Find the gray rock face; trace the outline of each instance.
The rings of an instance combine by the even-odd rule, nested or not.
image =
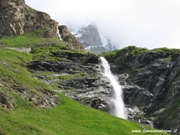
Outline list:
[[[24,0],[1,0],[0,3],[0,37],[4,36],[8,36],[21,35],[31,32],[35,30],[41,30],[42,32],[43,33],[39,36],[46,37],[57,37],[57,32],[58,24],[56,21],[52,20],[48,14],[38,11],[35,10],[31,8],[26,5]]]
[[[39,79],[53,87],[54,85],[58,87],[54,88],[52,88],[56,91],[63,92],[67,96],[78,101],[79,102],[85,105],[90,106],[96,109],[103,110],[101,111],[109,112],[109,106],[108,104],[111,93],[112,87],[110,84],[109,80],[102,75],[100,71],[102,69],[99,65],[99,58],[95,55],[91,54],[85,55],[80,55],[79,53],[75,53],[69,54],[68,52],[60,55],[62,56],[60,57],[66,57],[67,61],[54,61],[56,62],[48,61],[44,62],[36,61],[29,63],[28,68],[34,72],[33,76],[34,76]],[[53,54],[58,56],[60,54]]]
[[[82,43],[85,48],[93,45],[96,46],[100,46],[102,44],[100,36],[97,28],[94,23],[92,23],[87,25],[81,29],[77,31],[77,33],[72,32],[72,34],[76,34],[75,35]]]
[[[115,48],[115,46],[111,44],[110,39],[109,41],[108,37],[104,36],[99,34],[98,29],[94,23],[90,23],[80,29],[72,31],[71,33],[80,41],[85,49],[85,50],[93,52],[97,54],[104,52],[108,52],[114,50]]]
[[[155,117],[154,122],[155,127],[162,129],[176,129],[180,130],[180,126],[178,126],[180,121],[178,111],[179,113],[180,93],[180,81],[179,83],[180,75],[180,67],[179,63],[180,59],[180,50],[172,50],[164,48],[160,49],[150,50],[137,48],[132,46],[123,49],[118,52],[115,56],[106,58],[111,62],[111,69],[113,73],[119,75],[119,80],[123,86],[124,92],[124,100],[126,105],[132,108],[132,107],[136,106],[145,113],[145,116],[151,117]]]

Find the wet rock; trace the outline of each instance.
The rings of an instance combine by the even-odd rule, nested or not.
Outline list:
[[[128,115],[128,119],[134,122],[136,122],[144,125],[149,126],[153,128],[154,126],[154,121],[153,123],[154,117],[152,117],[148,119],[144,117],[145,113],[145,112],[140,110],[137,106],[134,107],[130,107],[132,108],[127,107],[127,111],[126,109]]]
[[[107,112],[111,111],[109,110],[109,106],[108,105],[106,100],[106,102],[101,100],[102,99],[94,99],[92,102],[91,107],[93,107],[93,108]]]
[[[130,46],[119,51],[116,55],[111,57],[107,57],[108,61],[112,64],[111,69],[113,73],[119,75],[119,80],[123,88],[124,92],[124,98],[126,105],[130,107],[137,106],[141,111],[145,113],[144,117],[155,117],[153,121],[156,128],[165,129],[174,129],[174,127],[180,130],[180,126],[175,126],[179,124],[178,116],[178,110],[180,98],[179,99],[180,91],[179,92],[180,85],[179,81],[180,77],[180,57],[178,49],[171,49],[163,48],[151,50]],[[144,123],[148,123],[151,125],[148,121],[149,119],[142,122]],[[127,73],[127,77],[123,76]]]

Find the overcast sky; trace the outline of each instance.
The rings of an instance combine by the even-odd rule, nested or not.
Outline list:
[[[25,0],[26,4],[37,10],[43,11],[47,13],[55,20],[60,24],[64,24],[76,28],[81,27],[90,21],[94,21],[98,28],[100,34],[104,35],[110,38],[111,42],[119,46],[119,48],[125,47],[129,45],[136,45],[134,46],[149,48],[149,49],[161,47],[176,48],[180,48],[180,0]]]

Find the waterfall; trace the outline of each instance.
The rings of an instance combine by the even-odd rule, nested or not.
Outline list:
[[[125,110],[125,106],[123,100],[123,92],[121,87],[114,75],[111,72],[110,67],[107,61],[104,57],[100,57],[101,63],[102,68],[103,66],[103,72],[104,76],[105,76],[109,79],[111,84],[113,88],[109,105],[110,107],[110,113],[115,116],[125,119],[127,119],[127,116]]]

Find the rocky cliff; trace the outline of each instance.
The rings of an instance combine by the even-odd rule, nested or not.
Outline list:
[[[57,32],[58,24],[56,21],[52,20],[48,14],[38,11],[35,10],[31,8],[26,5],[24,0],[0,0],[0,37],[6,36],[10,36],[21,35],[31,32],[35,30],[39,30],[42,32],[40,36],[43,37],[57,37]]]
[[[135,117],[134,119],[143,123],[147,123],[154,122],[154,126],[161,129],[178,130],[178,135],[180,132],[180,116],[179,112],[180,106],[180,50],[176,49],[159,48],[159,49],[150,50],[143,48],[138,48],[134,46],[130,46],[121,50],[118,50],[108,54],[104,55],[108,60],[111,64],[111,68],[113,73],[119,76],[119,80],[124,90],[124,99],[125,103],[128,107],[132,108],[136,106],[142,111],[141,116],[144,114],[144,117],[149,118],[146,122],[139,117]]]
[[[99,63],[99,59],[96,55],[87,53],[71,52],[67,51],[63,51],[51,52],[50,50],[51,56],[56,57],[62,57],[60,58],[64,60],[56,61],[38,61],[30,62],[27,67],[28,67],[33,74],[32,75],[37,78],[46,83],[50,86],[57,91],[62,92],[67,96],[73,99],[78,101],[83,104],[94,108],[108,112],[109,112],[109,108],[107,104],[110,96],[111,88],[112,88],[109,84],[109,80],[102,75],[101,73],[101,69]]]
[[[128,113],[128,118],[133,121],[134,121],[157,128],[176,131],[178,129],[176,134],[178,134],[180,130],[179,123],[179,105],[180,100],[179,96],[180,92],[180,73],[179,75],[180,67],[179,63],[180,59],[180,50],[163,48],[151,50],[131,46],[126,48],[108,53],[104,53],[103,55],[111,64],[111,70],[119,79],[124,91],[124,99]],[[67,96],[80,102],[81,103],[106,112],[109,112],[109,100],[112,93],[112,87],[108,79],[103,76],[99,59],[96,55],[85,53],[87,54],[83,54],[65,51],[61,52],[51,53],[51,56],[64,58],[66,60],[60,61],[47,61],[42,62],[38,61],[29,63],[28,67],[32,72],[34,76],[52,87],[57,86],[56,90],[62,92]],[[44,72],[51,72],[51,74],[44,74]]]
[[[93,52],[97,54],[104,52],[108,52],[114,50],[115,48],[115,46],[111,44],[111,43],[108,37],[104,36],[99,34],[98,29],[95,24],[96,23],[89,23],[85,25],[85,26],[80,29],[75,30],[71,32],[82,44],[85,49],[85,50]]]

